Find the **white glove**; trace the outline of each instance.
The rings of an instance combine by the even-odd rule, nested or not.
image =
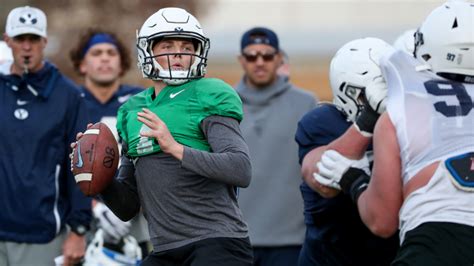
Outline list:
[[[320,161],[317,164],[319,174],[314,173],[313,175],[316,180],[323,185],[337,189],[341,190],[340,182],[342,177],[347,171],[350,167],[356,168],[360,168],[370,176],[369,163],[368,158],[364,155],[363,159],[357,160],[352,160],[345,157],[336,151],[334,150],[328,150],[323,153]]]
[[[120,242],[121,238],[127,235],[130,231],[131,223],[129,222],[125,222],[121,220],[104,204],[98,201],[93,209],[94,217],[98,219],[99,223],[99,227],[104,231],[104,241],[116,244]]]
[[[387,85],[383,77],[381,76],[377,76],[373,81],[369,83],[365,89],[365,96],[371,108],[379,114],[382,114],[386,109],[386,100],[388,89],[387,90]]]

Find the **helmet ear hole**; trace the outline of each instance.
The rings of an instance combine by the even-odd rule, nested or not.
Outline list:
[[[346,84],[344,81],[342,84],[341,82],[341,85],[339,87],[339,91],[342,92],[343,92],[343,90]]]
[[[432,57],[428,54],[425,54],[421,56],[424,60],[428,62],[431,58]]]

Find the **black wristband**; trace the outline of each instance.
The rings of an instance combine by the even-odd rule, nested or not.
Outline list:
[[[375,111],[371,107],[367,102],[361,112],[361,113],[357,118],[355,122],[360,131],[361,131],[373,134],[374,129],[377,121],[380,115],[380,114]]]
[[[349,194],[353,202],[356,204],[358,199],[362,193],[363,192],[367,189],[370,179],[370,177],[364,172],[352,185],[350,190],[350,194]]]
[[[342,177],[340,181],[340,185],[342,190],[345,194],[349,195],[353,201],[353,202],[357,203],[357,200],[362,192],[365,191],[371,178],[361,169],[357,168],[350,167],[347,171]]]
[[[80,236],[84,236],[89,230],[89,226],[81,225],[82,224],[79,224],[75,225],[70,225],[70,227],[71,231]]]

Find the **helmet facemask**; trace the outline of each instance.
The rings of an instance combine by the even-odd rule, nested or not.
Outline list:
[[[139,66],[146,77],[155,80],[161,80],[170,85],[180,85],[192,79],[198,79],[204,77],[205,75],[207,63],[207,55],[209,48],[209,41],[203,38],[198,39],[188,37],[185,32],[181,35],[176,35],[175,34],[163,37],[139,38],[138,44],[139,56]],[[187,40],[191,40],[195,48],[195,53],[190,53],[183,52],[177,53],[166,53],[155,55],[152,47],[165,38],[173,38]],[[173,57],[181,57],[190,58],[183,61],[183,69],[174,70],[171,62]],[[165,58],[167,62],[168,67],[164,67],[158,63],[158,58]],[[142,51],[148,51],[145,53]]]
[[[337,107],[347,115],[348,121],[354,121],[355,119],[360,113],[364,107],[364,93],[365,87],[362,87],[348,83],[343,82],[339,89],[340,93],[335,95],[334,100]],[[340,106],[344,106],[344,108],[339,108]]]

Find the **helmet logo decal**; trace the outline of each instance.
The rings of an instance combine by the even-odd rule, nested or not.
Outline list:
[[[176,26],[175,31],[183,31],[183,28],[179,27],[177,27]]]
[[[147,27],[152,28],[156,26],[157,24],[156,23]]]

